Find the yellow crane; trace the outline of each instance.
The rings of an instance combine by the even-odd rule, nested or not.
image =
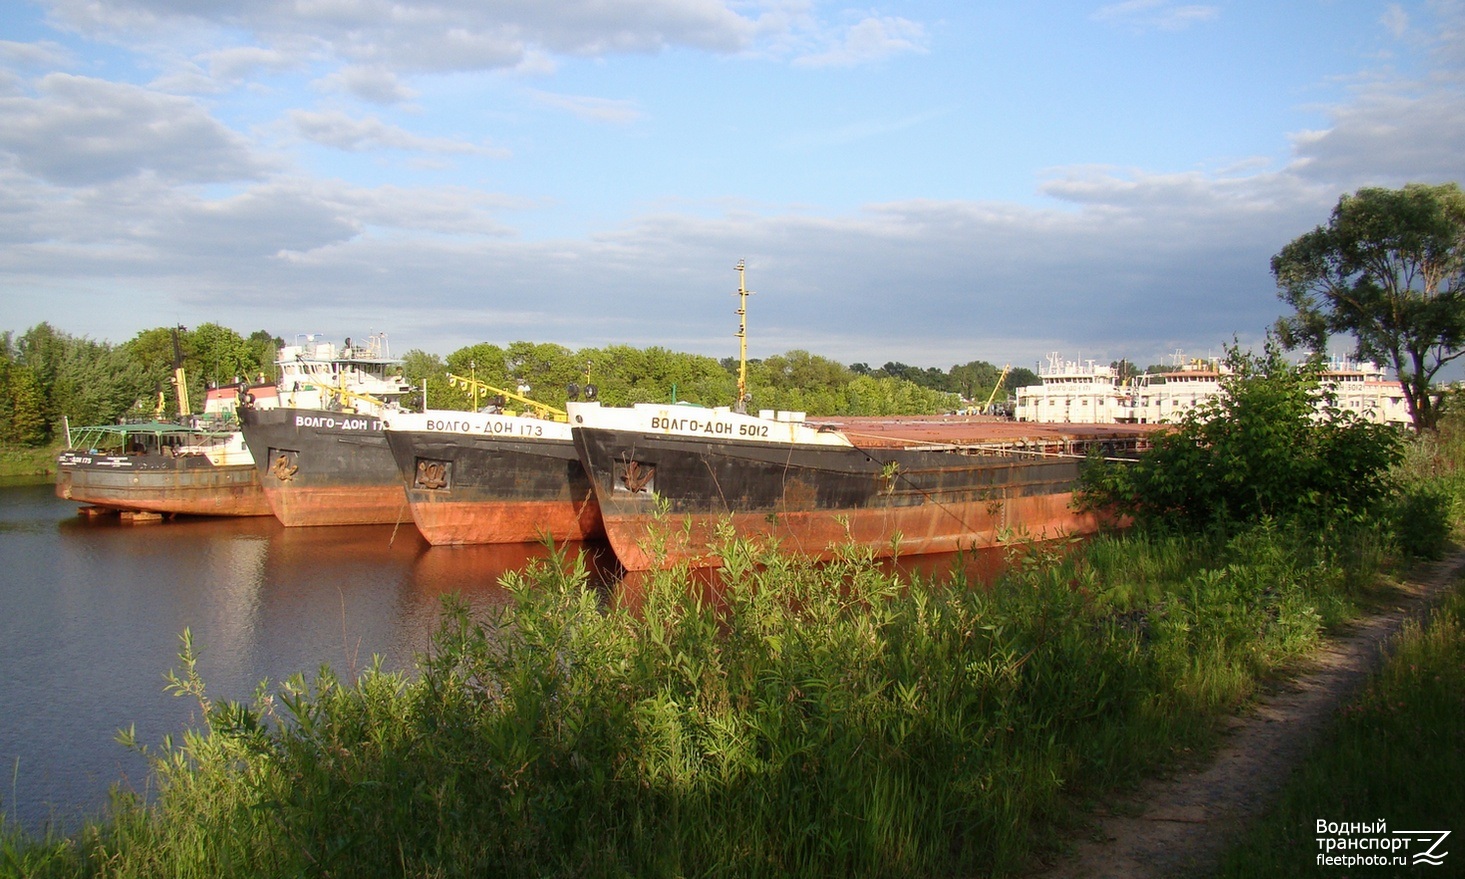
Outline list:
[[[448,378],[450,387],[461,387],[469,391],[472,399],[472,407],[477,410],[479,397],[489,394],[497,394],[524,404],[534,409],[540,418],[567,422],[567,415],[565,411],[534,400],[514,392],[492,386],[473,377],[463,377],[449,373]]]
[[[1001,388],[1011,370],[1011,365],[1007,363],[1004,367],[997,382],[982,409],[982,414],[989,414],[997,393]]]
[[[181,324],[170,330],[173,349],[173,375],[171,380],[176,396],[179,420],[186,420],[191,413],[186,376],[181,349],[180,333],[187,331]],[[160,387],[158,394],[158,400],[155,410],[155,419],[160,420],[166,408],[164,392]]]

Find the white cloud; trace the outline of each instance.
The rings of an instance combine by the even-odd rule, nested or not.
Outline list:
[[[786,139],[786,146],[798,150],[822,149],[834,146],[842,146],[921,126],[945,115],[946,110],[924,110],[903,117],[891,119],[867,119],[834,129],[797,134]]]
[[[74,60],[70,52],[58,44],[51,41],[41,41],[30,43],[0,40],[0,62],[8,66],[39,70],[63,68],[75,64]]]
[[[1221,344],[1238,332],[1260,334],[1279,313],[1266,262],[1285,242],[1324,217],[1335,193],[1310,189],[1282,176],[1227,182],[1199,176],[1122,176],[1091,170],[1060,178],[1047,191],[1067,205],[1040,210],[996,203],[923,200],[894,202],[839,216],[795,216],[776,206],[703,217],[684,212],[650,214],[583,240],[521,241],[495,216],[534,207],[466,190],[373,189],[283,180],[211,200],[136,181],[58,199],[32,184],[18,191],[32,215],[16,222],[17,231],[40,226],[57,236],[7,248],[6,275],[27,288],[26,278],[136,278],[174,297],[180,309],[208,308],[209,319],[254,326],[262,313],[310,326],[304,307],[368,316],[414,346],[445,352],[472,341],[505,340],[507,315],[519,335],[572,345],[680,343],[688,349],[728,355],[730,268],[737,257],[748,256],[757,298],[753,318],[755,354],[803,347],[838,358],[948,365],[977,357],[1021,360],[1066,340],[1144,360],[1174,348]],[[116,333],[115,329],[67,325],[73,332]],[[1000,347],[974,350],[976,337]]]
[[[1396,39],[1402,38],[1408,33],[1410,21],[1408,13],[1397,3],[1392,3],[1387,6],[1380,20],[1385,29]]]
[[[1362,185],[1464,179],[1465,103],[1451,69],[1437,69],[1428,84],[1374,85],[1329,109],[1326,129],[1295,136],[1292,162],[1260,156],[1220,173],[1079,166],[1052,169],[1040,187],[1047,207],[952,199],[901,199],[822,216],[810,206],[694,204],[640,213],[582,237],[536,241],[515,229],[551,227],[535,215],[551,202],[507,198],[470,179],[462,187],[365,186],[299,177],[267,165],[257,148],[209,114],[207,104],[139,87],[59,74],[0,86],[0,328],[52,319],[70,331],[110,338],[195,315],[249,330],[263,324],[284,335],[350,314],[408,344],[446,353],[461,344],[520,336],[569,344],[662,344],[719,355],[731,353],[731,264],[747,256],[756,298],[750,325],[758,354],[801,347],[839,358],[945,365],[978,357],[1022,363],[1052,348],[1147,361],[1177,347],[1195,350],[1262,333],[1281,311],[1267,262],[1288,241],[1324,220],[1339,194]],[[830,31],[804,3],[736,5],[705,0],[577,0],[562,4],[325,0],[200,4],[183,0],[60,0],[56,14],[121,32],[212,27],[259,38],[259,47],[188,53],[160,79],[204,93],[207,82],[301,68],[320,85],[384,105],[416,100],[404,77],[425,70],[552,68],[554,57],[686,47],[835,65],[925,51],[925,28],[908,20],[861,12],[844,31]],[[424,135],[379,117],[251,104],[240,114],[263,136],[287,126],[313,142],[352,152],[395,151],[443,156],[503,154],[488,144]],[[1094,17],[1141,30],[1214,20],[1216,8],[1145,0],[1104,6]],[[640,103],[543,91],[532,98],[585,119],[626,125],[642,118]],[[820,142],[846,143],[932,118],[915,107],[871,126],[837,131]],[[148,289],[148,306],[108,311],[98,290]],[[1450,18],[1435,33],[1458,33]]]
[[[645,116],[634,102],[585,96],[562,95],[538,90],[529,90],[530,96],[537,102],[543,105],[566,111],[585,121],[625,125],[640,121]]]
[[[36,83],[36,98],[20,95],[0,98],[0,150],[10,155],[17,166],[34,175],[62,184],[85,185],[141,174],[182,183],[223,182],[258,178],[265,168],[243,139],[217,122],[195,102],[129,85],[53,72]]]
[[[1465,65],[1465,3],[1460,0],[1430,0],[1428,7],[1434,15],[1432,25],[1435,31],[1430,35],[1433,39],[1432,51],[1439,63],[1457,77]]]
[[[323,88],[347,93],[371,103],[386,105],[408,102],[417,97],[417,92],[403,84],[395,74],[389,70],[378,67],[351,66],[322,79],[319,84]]]
[[[299,68],[303,60],[292,53],[251,46],[240,46],[207,53],[202,59],[213,76],[228,81],[238,81],[247,79],[257,71],[279,72]]]
[[[1097,21],[1121,25],[1136,31],[1164,30],[1169,31],[1181,30],[1217,19],[1220,13],[1219,7],[1211,5],[1176,4],[1168,0],[1126,0],[1122,2],[1105,5],[1094,12],[1091,17]]]
[[[1325,130],[1299,133],[1293,137],[1298,174],[1308,179],[1349,188],[1364,185],[1398,186],[1408,182],[1465,181],[1465,156],[1458,147],[1465,139],[1465,93],[1450,84],[1417,87],[1380,85],[1361,91],[1349,104],[1331,108],[1331,127]]]
[[[870,16],[861,20],[839,35],[836,44],[820,51],[798,57],[793,62],[796,66],[817,67],[850,67],[881,60],[898,54],[926,52],[926,34],[922,25],[904,18]]]
[[[373,117],[354,118],[337,111],[315,112],[296,110],[289,113],[289,118],[295,129],[302,137],[323,145],[350,152],[361,152],[386,149],[439,154],[483,155],[501,158],[507,156],[507,151],[486,145],[445,138],[432,138],[419,136]]]
[[[113,37],[124,35],[141,40],[156,32],[205,26],[250,32],[268,48],[306,38],[319,42],[331,54],[352,63],[411,71],[513,69],[543,52],[574,56],[658,52],[674,45],[730,54],[749,45],[757,24],[723,0],[559,0],[553,3],[484,3],[479,0],[419,0],[413,3],[387,3],[382,0],[263,0],[259,2],[182,3],[171,0],[114,0],[105,4],[86,0],[49,0],[52,17],[81,33]]]

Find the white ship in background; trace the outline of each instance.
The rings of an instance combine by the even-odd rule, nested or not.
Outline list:
[[[1122,381],[1116,368],[1092,361],[1066,361],[1057,353],[1049,354],[1047,367],[1039,366],[1040,385],[1021,387],[1016,390],[1015,420],[1022,422],[1091,424],[1106,423],[1136,423],[1128,386]]]
[[[1025,422],[1090,424],[1109,423],[1174,423],[1219,392],[1228,370],[1219,359],[1185,358],[1177,353],[1175,367],[1169,371],[1143,374],[1125,381],[1114,367],[1092,361],[1068,361],[1056,353],[1048,355],[1048,365],[1039,367],[1040,384],[1017,389],[1016,420]],[[1402,387],[1374,363],[1334,357],[1322,370],[1321,381],[1336,396],[1336,406],[1374,423],[1407,426],[1410,422]]]

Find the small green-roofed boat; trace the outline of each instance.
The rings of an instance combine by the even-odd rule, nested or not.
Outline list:
[[[68,448],[57,457],[57,496],[103,509],[171,515],[254,516],[271,514],[260,487],[254,461],[239,431],[159,421],[88,426],[68,429]]]

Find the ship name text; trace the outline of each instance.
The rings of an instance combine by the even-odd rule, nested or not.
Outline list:
[[[382,420],[373,418],[354,417],[314,416],[296,415],[294,424],[299,427],[334,429],[361,431],[382,431]]]
[[[768,425],[736,423],[729,420],[709,419],[705,420],[684,418],[652,417],[651,422],[652,429],[672,432],[761,439],[769,437]]]

